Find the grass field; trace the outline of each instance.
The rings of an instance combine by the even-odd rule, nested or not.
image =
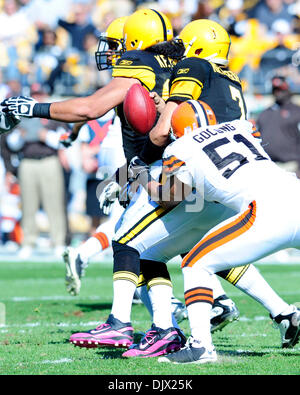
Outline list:
[[[0,262],[0,300],[6,307],[6,326],[0,326],[0,375],[172,375],[300,375],[300,345],[288,350],[281,349],[279,331],[274,329],[266,311],[257,303],[229,284],[223,282],[225,290],[236,303],[241,313],[239,321],[229,325],[222,331],[214,334],[213,338],[219,358],[217,363],[209,365],[179,365],[159,364],[156,359],[121,359],[122,350],[106,349],[81,349],[69,344],[68,339],[73,332],[91,329],[99,322],[105,321],[111,309],[112,291],[111,263],[92,263],[87,270],[80,295],[72,298],[65,290],[64,281],[64,267],[62,263]],[[300,301],[300,267],[296,265],[276,265],[267,264],[258,266],[263,275],[284,299],[290,303]],[[148,329],[151,324],[147,310],[142,305],[133,305],[132,322],[136,332]],[[169,266],[174,285],[174,294],[182,299],[182,277],[177,265],[173,264]],[[189,335],[188,322],[184,321],[181,327]]]

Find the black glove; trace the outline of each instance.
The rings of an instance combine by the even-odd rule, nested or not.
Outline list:
[[[16,125],[20,123],[20,118],[8,113],[4,113],[0,111],[0,135],[11,131]]]
[[[132,180],[134,179],[130,179],[126,184],[124,184],[120,191],[118,199],[119,199],[119,203],[122,207],[126,209],[130,203],[132,198],[134,195],[137,189],[138,185],[135,184],[137,183]]]
[[[76,134],[66,132],[66,133],[61,134],[59,141],[60,143],[61,144],[66,148],[70,147],[75,140],[76,140],[77,136]]]

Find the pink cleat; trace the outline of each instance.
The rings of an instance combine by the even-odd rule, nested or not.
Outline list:
[[[142,339],[139,344],[135,344],[130,347],[127,351],[122,354],[123,357],[155,357],[169,353],[177,351],[181,348],[182,344],[182,340],[177,330],[172,327],[165,330],[158,328],[153,323],[151,329],[147,331],[145,335]]]
[[[81,332],[71,335],[69,341],[76,346],[87,348],[108,347],[122,348],[126,348],[130,347],[133,343],[133,328],[130,323],[124,323],[117,319],[111,314],[110,314],[106,322],[89,331],[85,332]]]

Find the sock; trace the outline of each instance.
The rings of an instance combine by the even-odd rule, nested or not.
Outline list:
[[[104,233],[100,232],[99,232],[97,233],[96,233],[82,244],[82,245],[77,248],[77,250],[82,260],[87,263],[90,259],[105,249],[109,246],[109,241],[107,237]]]
[[[113,285],[113,290],[114,294],[113,299],[113,303],[111,313],[114,317],[118,319],[122,322],[126,323],[131,321],[131,310],[134,293],[136,289],[136,284],[132,281],[117,279],[119,280],[114,280]]]
[[[123,322],[130,322],[132,303],[135,291],[139,283],[140,267],[140,263],[139,254],[137,250],[129,246],[112,241],[112,245],[114,256],[113,279],[113,287],[114,291],[113,300],[113,304],[111,313],[118,319]]]
[[[211,285],[211,275],[205,270],[200,268],[200,265],[189,267],[183,269],[184,280],[185,300],[188,313],[191,334],[194,339],[208,346],[212,344],[212,339],[210,329],[210,318],[213,301],[213,291]]]
[[[160,285],[154,285],[150,287],[148,292],[150,299],[152,303],[153,315],[153,323],[158,327],[163,329],[167,329],[173,326],[172,319],[172,308],[171,303],[172,291],[172,287],[169,285],[158,284]]]
[[[235,286],[250,296],[262,305],[268,310],[273,318],[291,306],[281,299],[265,280],[257,269],[252,265],[250,265],[246,272],[243,275],[235,284]]]
[[[227,295],[226,294],[222,286],[220,281],[219,280],[216,275],[212,275],[211,278],[212,282],[213,294],[214,300],[223,295]]]

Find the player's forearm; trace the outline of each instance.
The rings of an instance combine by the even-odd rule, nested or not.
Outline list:
[[[82,122],[97,118],[99,114],[92,114],[90,109],[88,100],[85,98],[74,98],[76,99],[71,99],[64,101],[58,102],[54,102],[50,104],[50,115],[51,119],[59,121],[68,122]]]
[[[168,142],[171,125],[171,120],[173,112],[176,108],[177,107],[177,103],[173,102],[168,102],[165,107],[156,125],[150,132],[149,136],[153,144],[157,145],[158,146],[165,146]]]
[[[116,78],[104,87],[98,90],[92,95],[86,97],[76,98],[58,102],[46,103],[39,103],[33,98],[25,96],[17,96],[6,99],[2,102],[3,112],[12,114],[15,116],[51,119],[69,123],[87,121],[101,117],[121,103],[122,103],[130,86],[134,83],[135,79]]]

